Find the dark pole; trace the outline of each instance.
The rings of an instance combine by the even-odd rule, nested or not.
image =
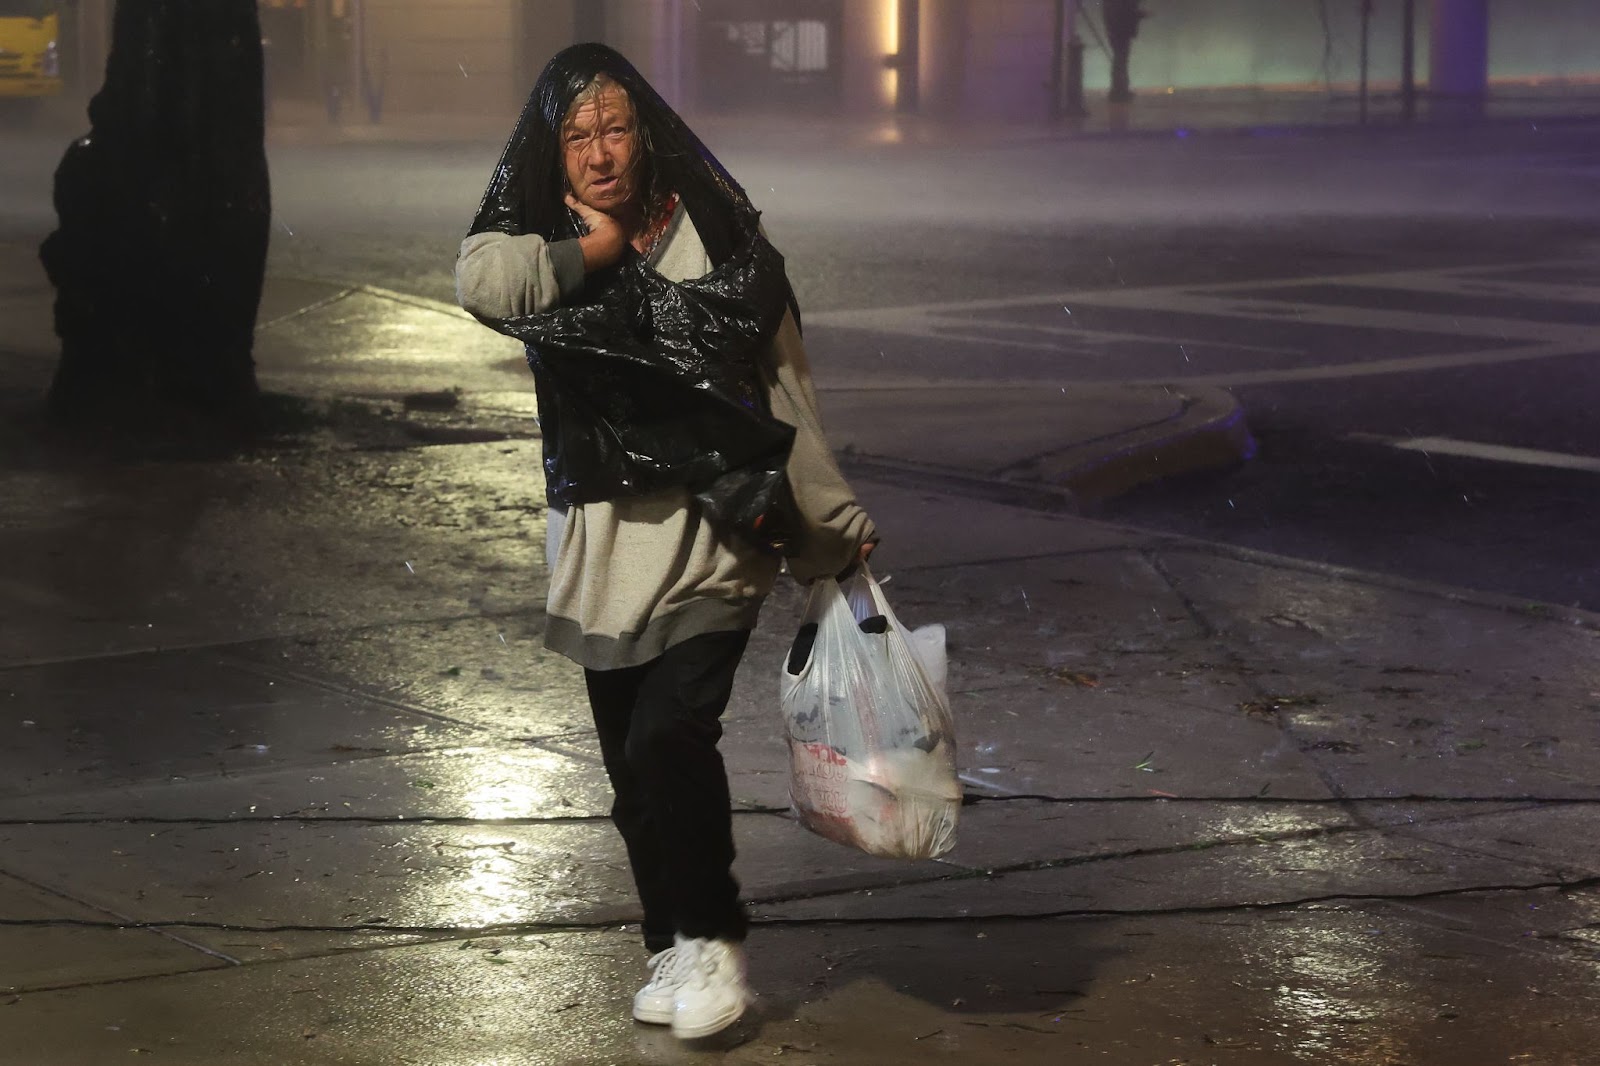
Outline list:
[[[354,107],[362,94],[365,80],[365,57],[364,12],[361,0],[350,0],[346,8],[350,32],[350,43],[348,81],[350,106]]]
[[[1085,48],[1083,40],[1077,31],[1081,0],[1067,0],[1071,4],[1066,33],[1066,82],[1063,108],[1066,117],[1081,118],[1089,114],[1085,105],[1083,60]]]
[[[1359,120],[1362,125],[1367,124],[1368,117],[1370,53],[1370,26],[1373,9],[1373,0],[1362,0],[1361,11],[1360,76],[1359,103]]]
[[[1103,0],[1102,19],[1111,53],[1111,87],[1107,99],[1112,103],[1128,103],[1133,97],[1130,85],[1130,56],[1132,44],[1137,35],[1139,26],[1147,14],[1139,6],[1139,0]]]
[[[1049,87],[1050,92],[1049,115],[1052,121],[1059,120],[1064,114],[1063,79],[1065,52],[1065,42],[1066,0],[1055,0]]]
[[[894,61],[897,69],[896,82],[896,110],[901,113],[917,113],[920,109],[920,0],[898,0],[898,51]]]
[[[1415,0],[1403,0],[1402,83],[1401,91],[1402,101],[1402,116],[1405,123],[1415,122],[1416,112],[1415,43]]]

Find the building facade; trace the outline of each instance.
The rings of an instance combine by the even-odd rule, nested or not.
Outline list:
[[[321,115],[338,122],[370,122],[398,116],[502,116],[518,107],[548,56],[574,40],[604,40],[626,53],[673,103],[689,113],[719,111],[874,115],[917,113],[940,119],[1037,122],[1059,113],[1071,40],[1082,44],[1084,82],[1091,98],[1105,91],[1110,65],[1103,0],[259,0],[267,55],[268,89],[275,117]],[[1130,72],[1135,92],[1227,88],[1342,87],[1357,80],[1362,0],[1141,0],[1147,15],[1132,49]],[[1452,28],[1482,20],[1489,78],[1600,82],[1600,23],[1592,0],[1418,0],[1417,70],[1427,83],[1431,16]],[[99,81],[113,0],[73,0],[67,22],[78,89],[85,96]],[[1379,85],[1400,78],[1400,0],[1374,0],[1368,30],[1371,79]],[[1470,42],[1483,34],[1469,24],[1465,33],[1440,38]]]

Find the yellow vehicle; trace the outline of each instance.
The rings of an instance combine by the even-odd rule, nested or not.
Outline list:
[[[59,37],[60,25],[58,0],[0,0],[0,98],[39,98],[60,94],[62,87]]]

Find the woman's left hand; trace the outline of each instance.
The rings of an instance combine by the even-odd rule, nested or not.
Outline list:
[[[877,541],[870,541],[862,544],[859,549],[856,556],[845,569],[835,576],[835,579],[842,582],[855,575],[861,566],[865,564],[868,558],[877,545]]]

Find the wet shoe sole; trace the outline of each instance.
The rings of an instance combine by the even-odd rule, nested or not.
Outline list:
[[[731,1026],[741,1018],[746,1008],[746,1004],[741,1004],[734,1009],[693,1027],[680,1025],[676,1019],[673,1021],[672,1030],[675,1037],[686,1040],[697,1039],[713,1035]]]
[[[672,1010],[658,1011],[642,1010],[634,1007],[632,1014],[633,1018],[637,1021],[645,1024],[667,1026],[672,1024],[674,1015]]]

